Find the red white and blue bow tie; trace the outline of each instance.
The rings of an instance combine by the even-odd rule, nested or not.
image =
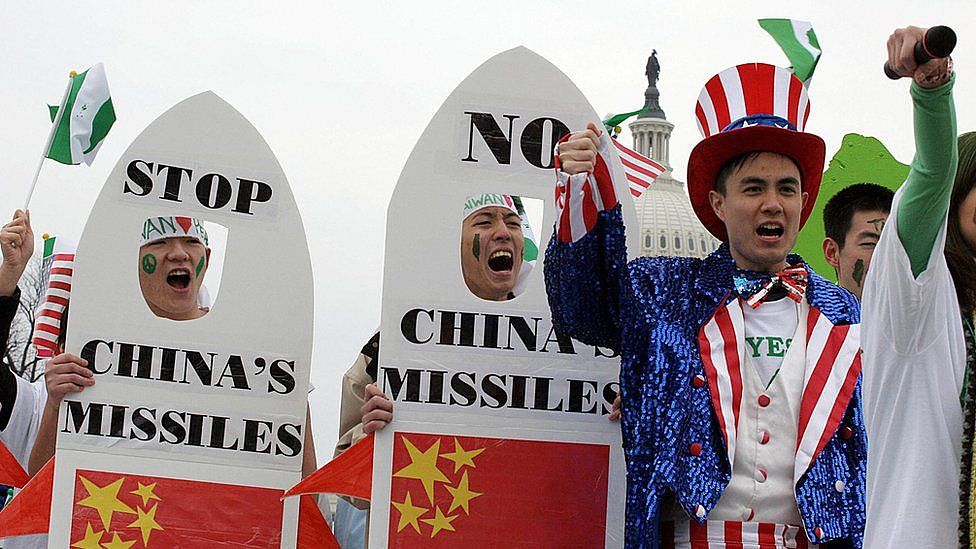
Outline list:
[[[757,308],[764,302],[770,291],[778,285],[782,287],[790,298],[797,302],[802,302],[808,281],[808,271],[802,266],[791,266],[783,270],[772,274],[768,273],[761,273],[738,269],[733,278],[735,291],[751,308]]]

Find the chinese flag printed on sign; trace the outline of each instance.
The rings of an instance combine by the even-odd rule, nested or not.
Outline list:
[[[82,549],[203,548],[219,546],[280,547],[283,490],[97,471],[76,470],[70,547]]]
[[[602,547],[605,543],[610,448],[606,445],[407,433],[397,432],[395,436],[392,470],[389,546],[402,548],[473,547]]]

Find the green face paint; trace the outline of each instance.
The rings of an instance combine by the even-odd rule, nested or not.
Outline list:
[[[141,266],[144,272],[148,274],[153,274],[156,269],[157,265],[157,259],[153,254],[149,253],[142,257]]]
[[[200,259],[196,267],[195,272],[196,276],[199,277],[201,272],[203,269],[205,265],[206,256],[205,255],[200,257]]]
[[[473,255],[475,259],[480,259],[480,234],[475,234],[473,239],[472,248]]]
[[[852,277],[854,281],[859,285],[857,286],[862,286],[865,268],[864,263],[862,259],[858,259],[855,264],[852,273]]]

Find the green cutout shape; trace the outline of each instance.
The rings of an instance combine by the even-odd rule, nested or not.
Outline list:
[[[907,178],[910,167],[896,160],[882,143],[876,138],[851,133],[844,136],[840,148],[830,161],[829,166],[823,177],[817,201],[806,224],[800,232],[793,251],[799,254],[817,273],[831,281],[836,281],[836,273],[823,257],[822,243],[825,236],[823,224],[823,212],[825,204],[837,193],[852,184],[865,182],[878,184],[896,191]]]

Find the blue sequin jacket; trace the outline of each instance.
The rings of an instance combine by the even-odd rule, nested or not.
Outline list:
[[[705,373],[698,342],[698,331],[717,309],[730,301],[734,265],[726,243],[705,259],[674,257],[641,257],[628,263],[620,205],[600,213],[596,226],[575,243],[564,243],[554,236],[546,249],[545,280],[554,324],[562,333],[589,344],[612,348],[621,352],[622,429],[627,468],[626,546],[657,549],[661,544],[659,523],[662,499],[670,494],[695,520],[704,521],[732,478],[727,452],[708,387],[696,387],[690,380]],[[860,375],[850,378],[851,389],[846,409],[838,409],[837,428],[825,435],[823,446],[794,488],[799,509],[809,540],[833,547],[861,547],[865,516],[866,439],[861,410]],[[809,303],[834,325],[859,324],[859,307],[855,297],[812,272],[806,293]],[[691,442],[702,442],[703,450],[696,456],[685,451]]]

